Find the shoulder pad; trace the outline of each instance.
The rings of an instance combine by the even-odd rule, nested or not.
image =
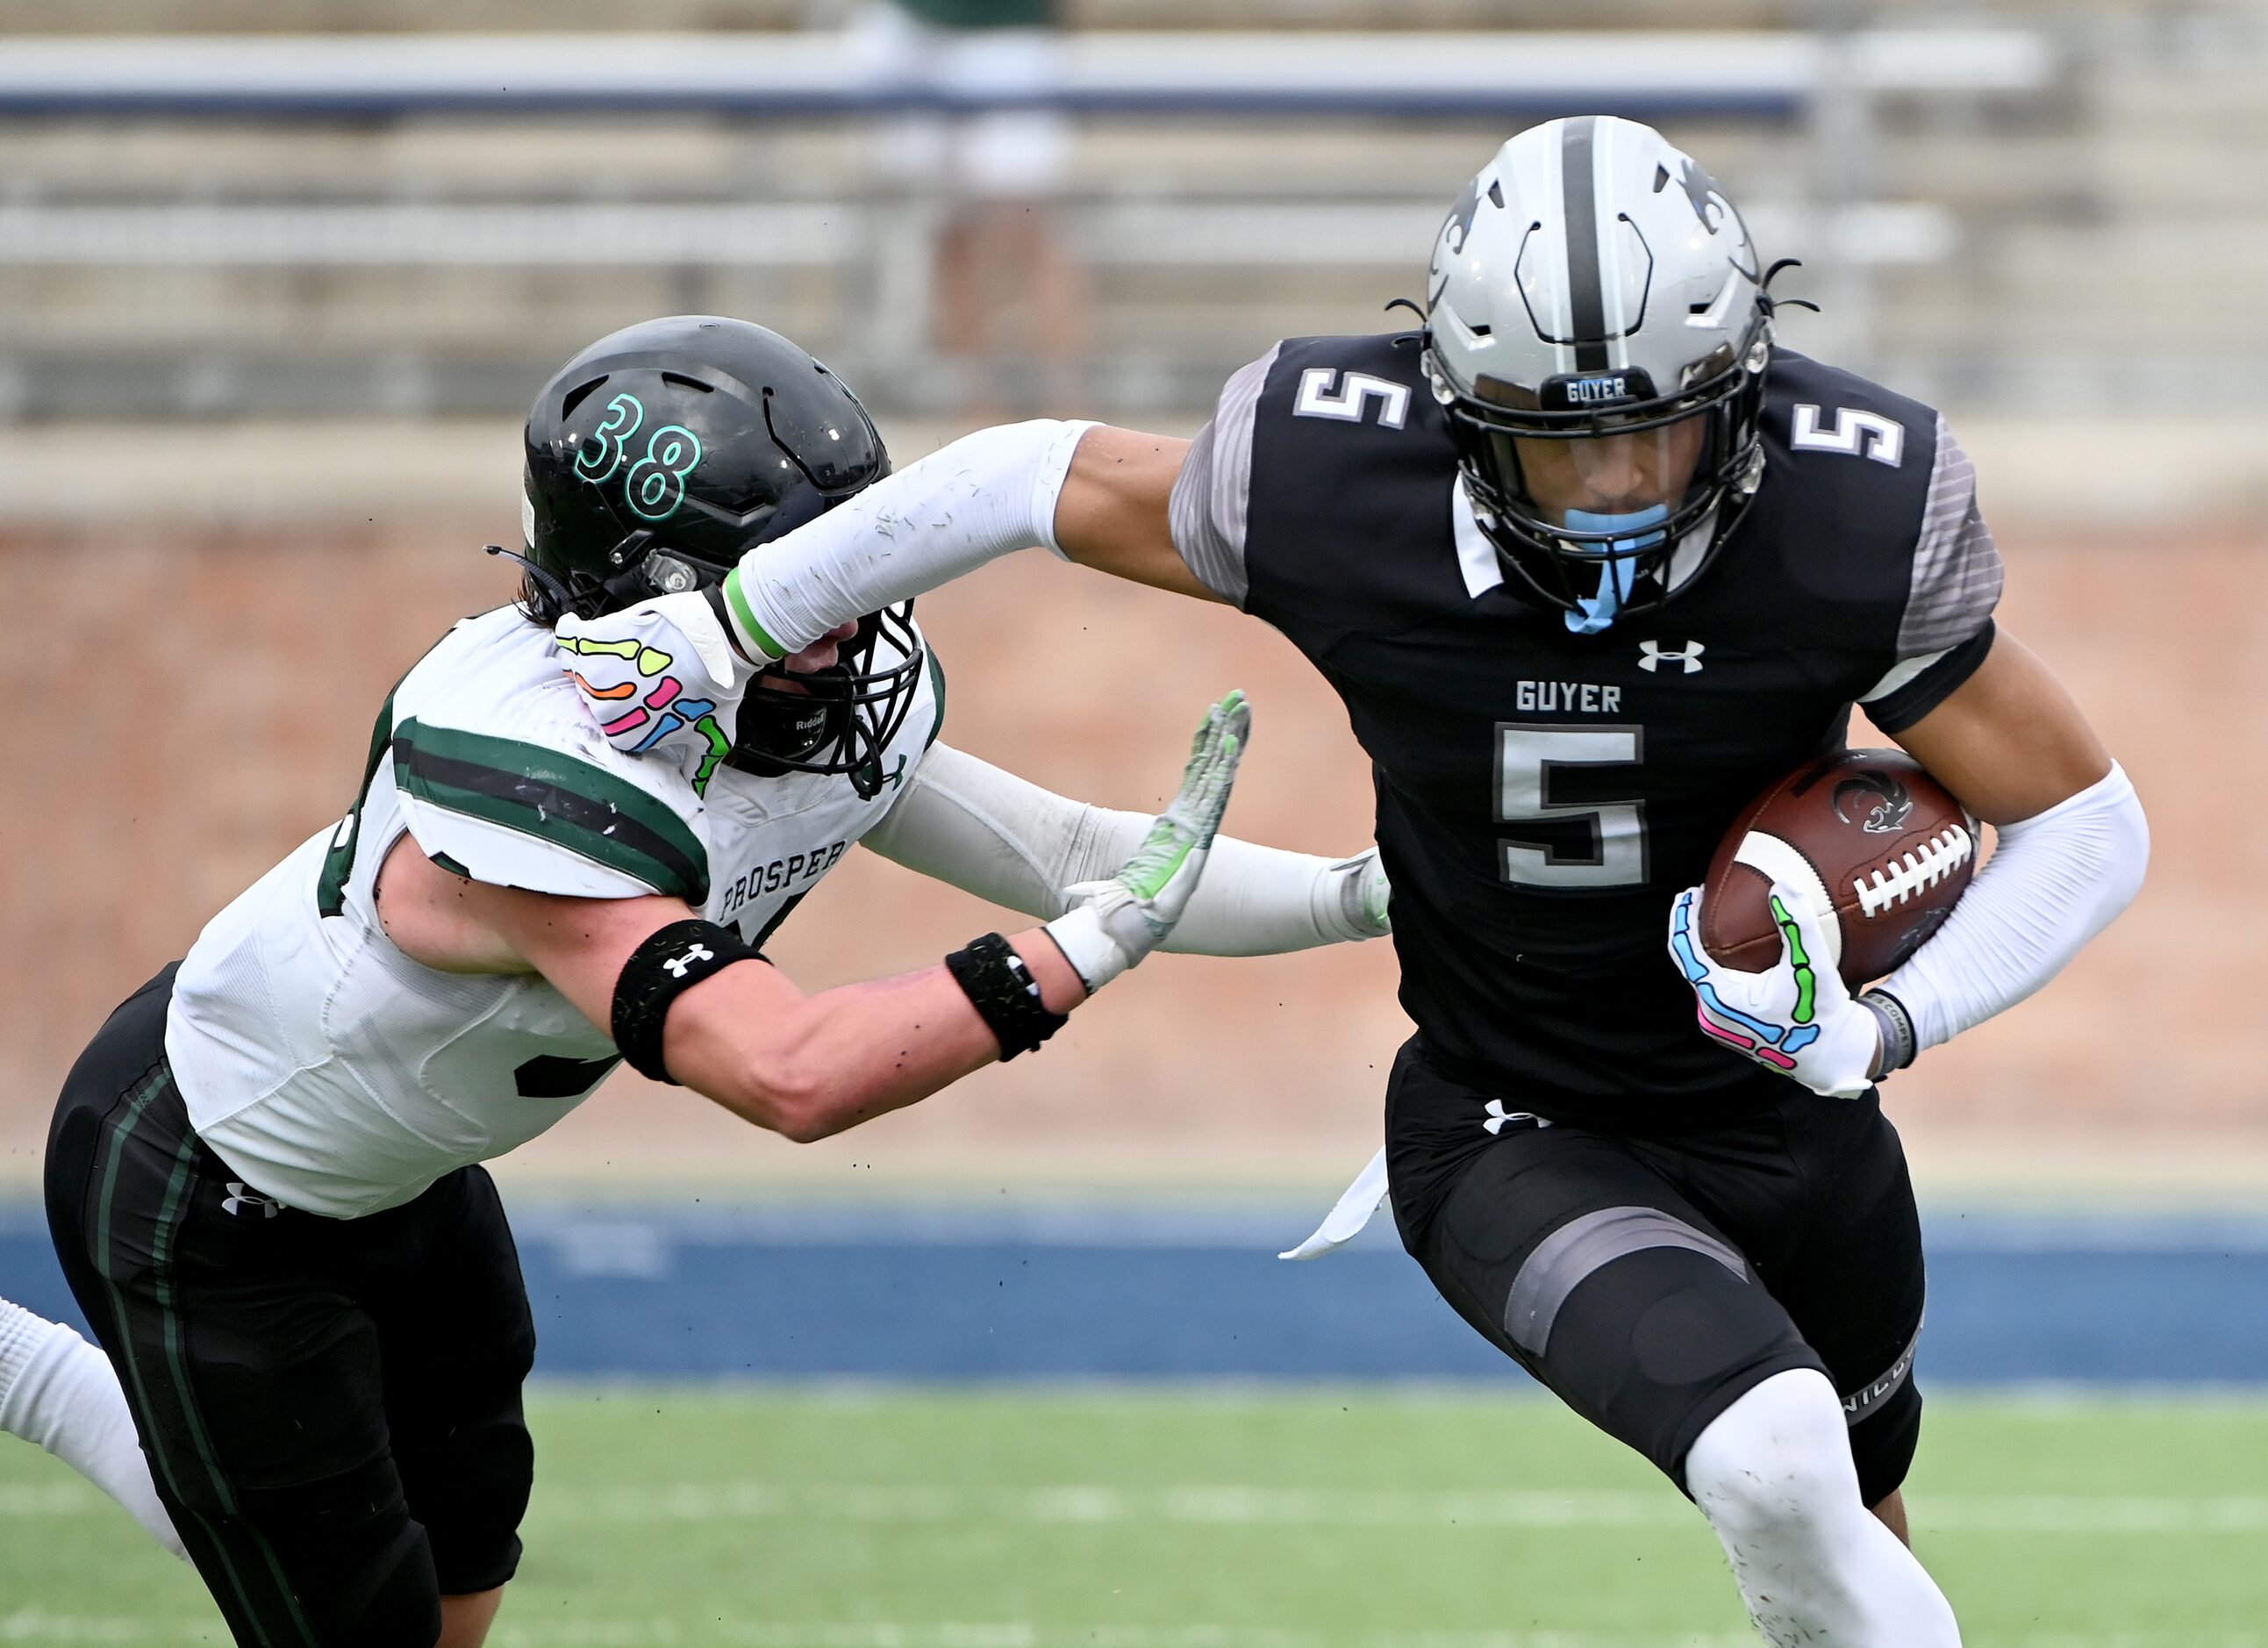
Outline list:
[[[1247,610],[1292,633],[1304,648],[1327,645],[1330,634],[1394,630],[1471,602],[1454,539],[1452,507],[1456,461],[1440,408],[1431,394],[1414,335],[1291,338],[1280,345],[1255,410],[1246,546]]]
[[[1917,467],[1926,476],[1934,458],[1938,414],[1926,405],[1852,373],[1786,351],[1774,351],[1768,381],[1764,419],[1768,434],[1799,461],[1818,456],[1862,458],[1892,472]]]
[[[390,752],[394,780],[409,829],[427,854],[481,882],[572,896],[622,897],[659,892],[702,905],[709,889],[708,859],[700,828],[703,803],[677,765],[626,756],[608,744],[551,654],[549,634],[510,614],[510,624],[492,614],[468,622],[416,667],[396,691]]]

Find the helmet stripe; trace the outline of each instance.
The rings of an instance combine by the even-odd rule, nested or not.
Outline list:
[[[1600,237],[1594,184],[1594,137],[1598,116],[1582,116],[1566,121],[1562,136],[1562,190],[1571,312],[1571,335],[1575,340],[1577,372],[1604,370],[1610,365],[1605,340],[1604,298],[1599,256]]]

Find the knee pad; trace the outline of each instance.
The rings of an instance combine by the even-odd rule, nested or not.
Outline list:
[[[1778,1374],[1746,1391],[1706,1426],[1688,1452],[1686,1487],[1722,1538],[1741,1539],[1832,1530],[1862,1508],[1840,1401],[1823,1372],[1800,1368]]]
[[[394,1411],[394,1448],[411,1512],[428,1530],[441,1592],[460,1594],[491,1589],[512,1578],[522,1548],[516,1533],[527,1508],[533,1481],[533,1443],[525,1423],[520,1383],[525,1366],[522,1348],[508,1341],[493,1347],[464,1377],[424,1405]]]
[[[430,1544],[413,1523],[396,1536],[382,1555],[373,1552],[335,1593],[343,1606],[317,1627],[319,1641],[348,1648],[426,1648],[438,1641],[444,1622],[439,1601],[444,1590],[437,1577]]]
[[[440,1589],[427,1531],[409,1515],[392,1460],[383,1457],[350,1472],[302,1484],[266,1488],[241,1494],[241,1516],[284,1571],[314,1640],[342,1648],[426,1648],[440,1637]]]
[[[1580,1415],[1646,1455],[1675,1481],[1683,1482],[1686,1453],[1698,1433],[1742,1393],[1777,1371],[1821,1366],[1782,1308],[1762,1287],[1736,1275],[1717,1259],[1689,1249],[1661,1247],[1626,1253],[1583,1278],[1560,1305],[1542,1352],[1531,1363],[1550,1386]]]
[[[447,1452],[417,1496],[416,1510],[430,1535],[439,1590],[446,1594],[461,1594],[493,1589],[512,1578],[523,1548],[516,1532],[527,1509],[533,1481],[533,1445],[515,1403],[512,1414],[455,1431],[443,1445]]]

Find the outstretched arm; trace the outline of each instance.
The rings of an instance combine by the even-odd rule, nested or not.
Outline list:
[[[1134,849],[1151,825],[1148,816],[1077,802],[945,744],[930,750],[885,820],[864,839],[884,857],[1005,906],[1044,919],[1069,909],[1079,885],[1103,878]],[[1221,837],[1216,840],[1204,880],[1163,950],[1232,957],[1272,954],[1382,935],[1388,930],[1386,881],[1374,848],[1339,861]]]
[[[1029,994],[1049,1014],[1061,1015],[1145,955],[1170,934],[1201,879],[1248,734],[1248,712],[1237,693],[1208,711],[1174,801],[1148,825],[1110,880],[1087,889],[1072,909],[1012,941],[1016,957],[947,965],[807,995],[679,899],[666,897],[571,898],[488,883],[439,868],[408,836],[395,845],[381,871],[377,902],[388,938],[410,958],[444,972],[540,972],[644,1071],[684,1083],[755,1123],[799,1141],[821,1138],[924,1097],[998,1057],[1043,1038],[1053,1026],[1033,1026]]]
[[[788,656],[841,624],[941,586],[1001,557],[1035,544],[1116,575],[1204,598],[1217,598],[1182,561],[1174,546],[1170,504],[1190,442],[1092,425],[1042,420],[978,431],[900,470],[792,533],[751,551],[725,582],[725,601],[736,643],[757,661]]]
[[[1134,581],[1205,600],[1220,601],[1226,598],[1198,578],[1178,547],[1174,528],[1174,497],[1197,449],[1191,441],[1099,425],[1081,440],[1057,502],[1055,519],[1056,543],[1066,559]]]
[[[671,1077],[753,1123],[798,1142],[815,1141],[922,1098],[999,1057],[1000,1047],[966,995],[943,966],[806,995],[774,966],[748,961],[725,967],[681,993],[666,1009],[662,1058]],[[405,839],[385,866],[379,898],[388,935],[414,959],[448,970],[540,972],[596,1026],[609,1030],[616,988],[633,954],[657,932],[697,915],[681,901],[666,898],[569,898],[474,882],[438,868]],[[1012,939],[1051,1012],[1066,1012],[1085,993],[1062,953],[1036,928]]]

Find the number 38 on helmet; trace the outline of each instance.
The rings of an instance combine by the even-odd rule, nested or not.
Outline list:
[[[526,427],[524,611],[547,625],[568,611],[592,617],[651,596],[717,586],[747,551],[801,526],[890,472],[890,459],[873,421],[852,391],[815,358],[781,336],[749,322],[717,316],[675,316],[640,323],[599,340],[566,364],[538,393]],[[832,669],[791,676],[776,668],[761,673],[742,705],[732,764],[761,773],[795,772],[850,775],[855,783],[879,782],[879,756],[909,713],[925,660],[909,603],[864,618]]]

